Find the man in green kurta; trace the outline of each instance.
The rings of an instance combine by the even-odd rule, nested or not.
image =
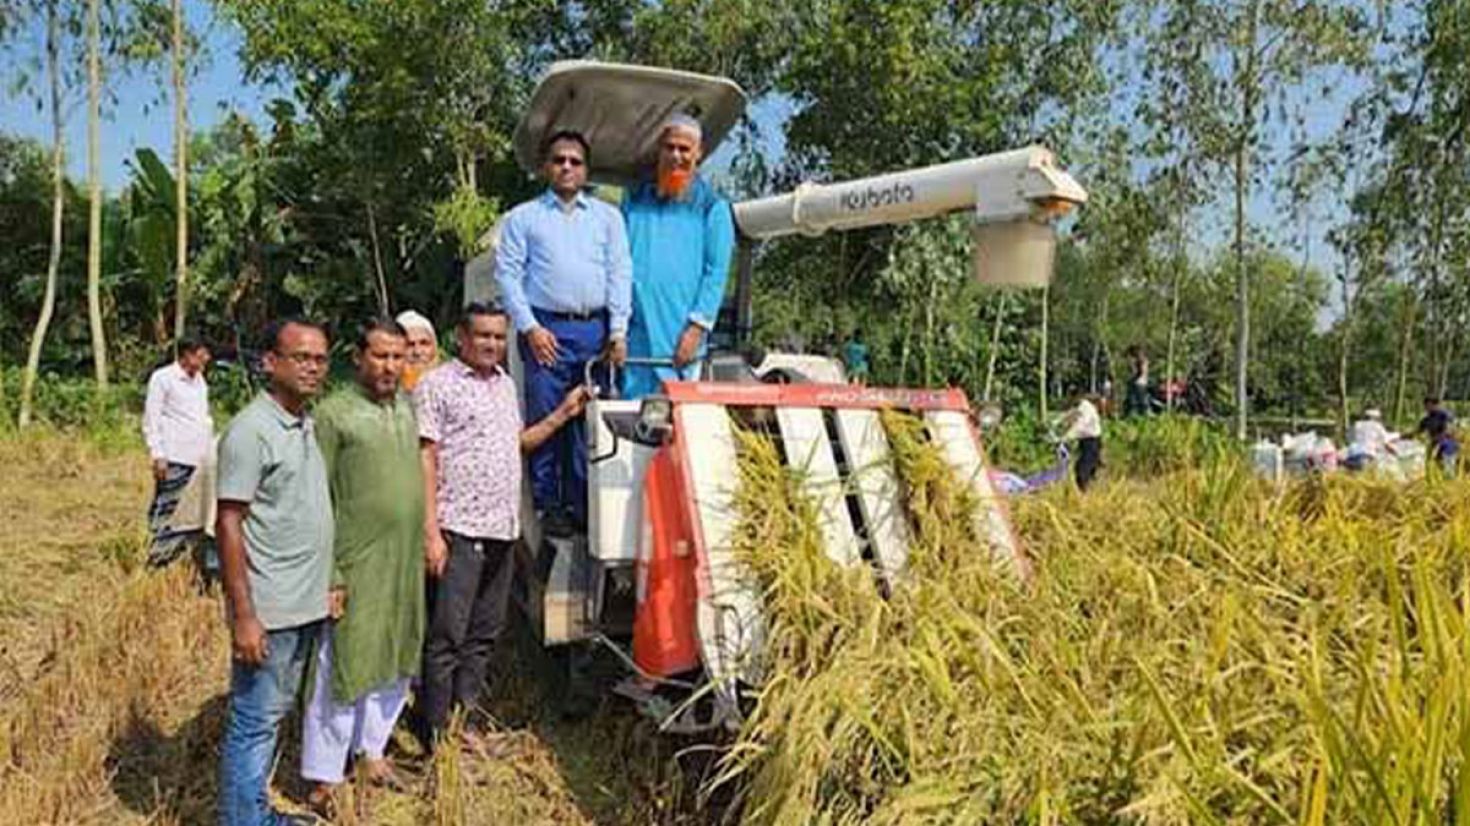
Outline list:
[[[376,783],[396,783],[383,751],[407,699],[409,679],[418,673],[425,625],[425,600],[423,530],[424,490],[418,453],[418,431],[411,400],[399,390],[407,345],[404,330],[392,320],[368,323],[358,337],[355,354],[356,382],[331,394],[315,411],[318,443],[327,465],[336,529],[331,597],[334,620],[319,649],[314,684],[303,725],[302,776],[317,783],[310,802],[319,807],[330,805],[333,788],[343,781],[349,756],[360,754],[364,772]]]

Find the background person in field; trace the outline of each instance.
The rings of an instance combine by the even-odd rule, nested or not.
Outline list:
[[[1102,420],[1096,404],[1096,397],[1086,393],[1079,393],[1073,407],[1064,417],[1061,423],[1062,431],[1060,442],[1076,442],[1074,476],[1078,489],[1084,491],[1091,485],[1101,464],[1102,439],[1103,431]]]
[[[675,369],[631,365],[624,376],[624,396],[631,398],[656,393],[664,379],[697,377],[697,361],[705,351],[708,333],[714,328],[725,290],[734,242],[734,228],[729,204],[697,170],[703,152],[700,122],[683,114],[670,118],[661,130],[654,179],[635,186],[624,198],[623,209],[633,261],[633,312],[628,339],[630,358],[673,358]]]
[[[1378,408],[1367,408],[1361,418],[1352,425],[1349,434],[1348,453],[1345,464],[1351,470],[1359,470],[1392,454],[1390,434],[1381,421],[1382,415]]]
[[[1128,417],[1146,415],[1151,413],[1149,361],[1147,354],[1141,347],[1134,345],[1129,351],[1130,374],[1127,386],[1123,414]]]
[[[176,359],[152,373],[148,382],[141,428],[150,454],[155,491],[148,515],[152,538],[148,554],[148,564],[155,567],[167,565],[177,559],[188,544],[202,540],[203,526],[190,523],[182,530],[171,526],[172,518],[187,488],[196,477],[200,468],[213,464],[214,436],[205,370],[211,358],[210,348],[197,340],[181,338],[176,349]]]
[[[870,373],[869,350],[859,329],[854,328],[851,334],[843,344],[841,354],[849,382],[863,385],[868,384]]]
[[[360,769],[374,785],[401,786],[383,752],[406,701],[411,678],[419,672],[425,621],[423,546],[424,490],[420,465],[417,426],[410,398],[399,390],[407,346],[404,330],[395,320],[375,320],[362,327],[355,345],[355,382],[333,393],[316,407],[317,438],[327,469],[335,521],[331,595],[340,616],[328,625],[318,650],[314,683],[303,718],[302,777],[318,784],[309,797],[313,807],[326,814],[331,808],[334,787],[343,781],[349,757],[358,756]]]
[[[519,335],[518,344],[524,370],[526,418],[536,422],[553,411],[571,388],[585,381],[585,365],[605,354],[617,366],[626,358],[631,295],[631,267],[623,218],[615,207],[585,194],[589,146],[578,132],[558,132],[543,147],[543,172],[549,188],[537,197],[514,208],[505,219],[496,254],[496,276],[508,311]],[[531,453],[529,466],[534,504],[549,534],[568,534],[586,525],[586,437],[580,422],[574,423]]]
[[[524,433],[515,384],[504,368],[510,324],[504,309],[471,303],[456,330],[459,356],[427,375],[415,393],[425,505],[424,518],[425,565],[429,577],[428,626],[423,653],[422,677],[415,707],[420,739],[432,749],[454,708],[474,706],[484,683],[490,656],[506,622],[514,563],[512,544],[520,535],[521,454],[542,444],[581,413],[586,397],[585,387],[577,384],[554,410]]]
[[[1446,475],[1450,475],[1454,473],[1459,450],[1459,443],[1453,432],[1454,416],[1443,404],[1439,398],[1431,396],[1424,399],[1425,414],[1418,424],[1417,432],[1424,435],[1429,445],[1432,459],[1438,462]]]
[[[219,813],[223,826],[265,826],[314,821],[273,812],[269,802],[268,787],[280,722],[297,701],[305,667],[329,611],[328,591],[333,549],[332,504],[325,465],[306,405],[319,391],[328,367],[328,341],[322,329],[305,321],[288,321],[272,326],[263,363],[270,385],[232,420],[219,444],[217,534],[233,653],[229,698],[229,715],[220,752]]]
[[[407,310],[400,313],[395,319],[405,332],[407,339],[407,348],[404,368],[401,381],[404,389],[411,393],[423,375],[438,365],[440,358],[436,331],[431,321],[423,315],[413,310]]]

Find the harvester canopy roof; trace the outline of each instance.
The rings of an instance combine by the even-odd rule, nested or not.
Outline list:
[[[518,163],[532,174],[539,168],[541,147],[546,138],[562,129],[580,132],[591,145],[590,181],[626,186],[654,161],[660,128],[671,115],[684,114],[700,122],[706,158],[716,149],[744,111],[747,99],[741,87],[729,79],[670,69],[588,61],[566,61],[553,64],[538,86],[513,138]]]

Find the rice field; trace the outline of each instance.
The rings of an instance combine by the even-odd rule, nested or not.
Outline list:
[[[1470,749],[1466,568],[1470,537],[1470,486],[1435,479],[1405,487],[1343,477],[1309,480],[1282,492],[1256,483],[1231,453],[1147,483],[1115,481],[1082,496],[1066,488],[1014,503],[1013,514],[1036,568],[1028,584],[998,568],[964,516],[975,505],[907,418],[888,418],[896,464],[918,538],[910,560],[911,580],[883,600],[864,571],[839,570],[819,550],[813,509],[763,436],[743,436],[741,544],[763,585],[774,624],[766,684],[750,721],[725,759],[725,781],[742,788],[747,823],[1142,823],[1438,824],[1458,822],[1470,803],[1470,777],[1461,771]]]
[[[1156,456],[1157,475],[1145,480],[1114,472],[1084,497],[1063,486],[1013,503],[1011,512],[1036,569],[1027,583],[998,568],[966,517],[975,504],[908,420],[890,416],[895,463],[916,536],[908,580],[885,594],[868,571],[840,569],[823,554],[812,504],[763,436],[742,435],[738,541],[763,589],[771,622],[766,681],[744,729],[712,751],[662,737],[613,699],[580,721],[555,714],[554,685],[528,645],[504,652],[489,706],[468,723],[483,736],[429,763],[399,743],[411,787],[401,795],[355,789],[344,798],[340,823],[754,824],[939,823],[1455,824],[1470,803],[1470,779],[1461,772],[1470,744],[1466,571],[1470,534],[1470,483],[1432,479],[1406,486],[1343,477],[1310,480],[1280,491],[1257,484],[1230,451],[1210,450],[1195,464]],[[147,470],[137,449],[103,450],[55,434],[0,440],[7,519],[0,526],[0,630],[5,648],[0,714],[0,821],[24,823],[211,823],[228,654],[217,598],[199,593],[182,570],[162,575],[138,570]],[[287,807],[302,797],[289,749],[278,768],[276,790]],[[712,753],[713,772],[690,768]]]

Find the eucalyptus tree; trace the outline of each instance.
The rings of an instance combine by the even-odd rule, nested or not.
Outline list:
[[[25,372],[21,380],[21,408],[18,419],[23,429],[31,423],[32,403],[37,376],[41,366],[41,353],[56,305],[56,280],[62,257],[62,227],[66,204],[66,161],[65,112],[63,108],[63,88],[62,55],[66,48],[63,27],[63,7],[59,0],[44,0],[42,5],[46,22],[46,67],[47,105],[51,118],[51,242],[46,268],[46,286],[25,363]]]
[[[1235,343],[1234,389],[1236,434],[1243,439],[1247,432],[1250,402],[1249,371],[1251,348],[1251,274],[1248,264],[1253,232],[1248,207],[1277,155],[1282,127],[1299,116],[1300,95],[1330,67],[1358,66],[1368,57],[1368,21],[1365,9],[1354,3],[1319,0],[1195,0],[1191,2],[1150,2],[1148,19],[1171,49],[1185,58],[1172,69],[1179,99],[1188,103],[1167,121],[1169,130],[1193,155],[1197,180],[1229,182],[1231,252],[1234,271]]]
[[[1470,245],[1470,154],[1466,146],[1470,127],[1470,94],[1464,76],[1464,55],[1470,52],[1470,9],[1465,3],[1439,0],[1386,4],[1376,77],[1353,107],[1378,156],[1354,203],[1356,224],[1372,226],[1381,237],[1382,257],[1405,289],[1394,291],[1398,308],[1394,418],[1401,423],[1408,410],[1406,398],[1413,373],[1426,394],[1445,395],[1464,340],[1464,314],[1470,303],[1470,280],[1464,276]]]
[[[87,124],[87,165],[89,213],[87,271],[87,302],[95,381],[99,390],[105,390],[109,381],[105,330],[102,316],[101,279],[103,236],[102,231],[101,144],[101,103],[103,92],[102,61],[102,0],[87,0],[86,17],[86,69],[88,93]]]
[[[177,224],[175,231],[175,254],[176,276],[175,315],[173,330],[175,343],[185,336],[189,292],[188,287],[188,169],[188,147],[189,137],[187,111],[186,51],[185,26],[182,0],[171,0],[170,52],[171,78],[174,95],[174,199]]]

